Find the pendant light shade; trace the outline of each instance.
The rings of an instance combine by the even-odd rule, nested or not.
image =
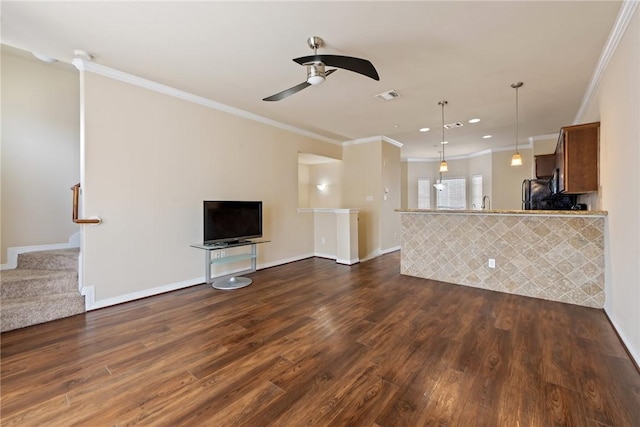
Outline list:
[[[448,172],[448,165],[445,159],[445,136],[444,131],[445,129],[444,124],[445,126],[444,115],[444,107],[449,103],[445,100],[438,102],[438,105],[440,105],[442,109],[442,143],[441,141],[442,147],[442,159],[440,163],[439,172]]]
[[[522,164],[522,159],[520,154],[518,153],[514,153],[511,160],[511,166],[521,166]]]
[[[516,113],[516,136],[515,140],[516,146],[516,153],[512,157],[511,162],[511,166],[520,166],[523,164],[521,155],[520,155],[518,150],[519,128],[519,118],[518,103],[519,105],[518,98],[518,89],[523,86],[523,82],[511,83],[511,87],[515,89],[516,93],[516,101],[515,105]]]
[[[433,185],[436,190],[441,191],[444,189],[444,185],[442,182],[442,171],[440,171],[439,176],[439,181],[438,181]],[[442,151],[439,151],[439,157],[441,161],[441,166],[442,164]]]

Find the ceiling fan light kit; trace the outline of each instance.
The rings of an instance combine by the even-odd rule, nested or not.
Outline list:
[[[326,66],[334,67],[338,69],[343,69],[364,75],[377,81],[380,79],[376,69],[370,61],[359,58],[345,56],[325,54],[317,54],[317,49],[325,44],[321,38],[317,36],[312,36],[307,41],[308,46],[315,51],[313,55],[293,59],[294,62],[307,67],[307,80],[295,86],[263,99],[263,101],[279,101],[304,89],[310,86],[320,84],[336,69],[325,70]]]
[[[324,82],[325,78],[325,69],[324,65],[320,64],[312,64],[307,66],[307,82],[311,85],[318,85]]]

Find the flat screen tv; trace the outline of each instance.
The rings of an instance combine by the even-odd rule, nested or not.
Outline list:
[[[204,244],[234,243],[243,241],[247,239],[262,237],[262,201],[204,201]]]

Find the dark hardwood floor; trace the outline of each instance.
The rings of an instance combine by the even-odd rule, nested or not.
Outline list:
[[[253,285],[236,291],[220,291],[201,285],[24,329],[1,334],[1,424],[25,426],[116,426],[139,425],[194,426],[534,426],[640,426],[640,377],[602,311],[403,276],[399,275],[399,252],[349,267],[329,260],[314,258],[255,272]]]

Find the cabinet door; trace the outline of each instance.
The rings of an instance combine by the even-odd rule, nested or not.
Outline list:
[[[593,123],[589,124],[573,126],[564,128],[564,157],[563,161],[564,165],[564,174],[561,189],[563,188],[564,192],[576,194],[597,191],[598,187],[598,152],[599,130],[599,123]]]
[[[556,149],[556,161],[555,166],[558,171],[558,180],[557,184],[558,186],[557,191],[561,192],[565,192],[565,178],[564,180],[565,172],[565,134],[564,130],[561,130],[559,138]]]
[[[556,154],[549,154],[547,155],[539,155],[535,156],[535,170],[537,178],[549,178],[553,176],[554,169],[556,168]]]

